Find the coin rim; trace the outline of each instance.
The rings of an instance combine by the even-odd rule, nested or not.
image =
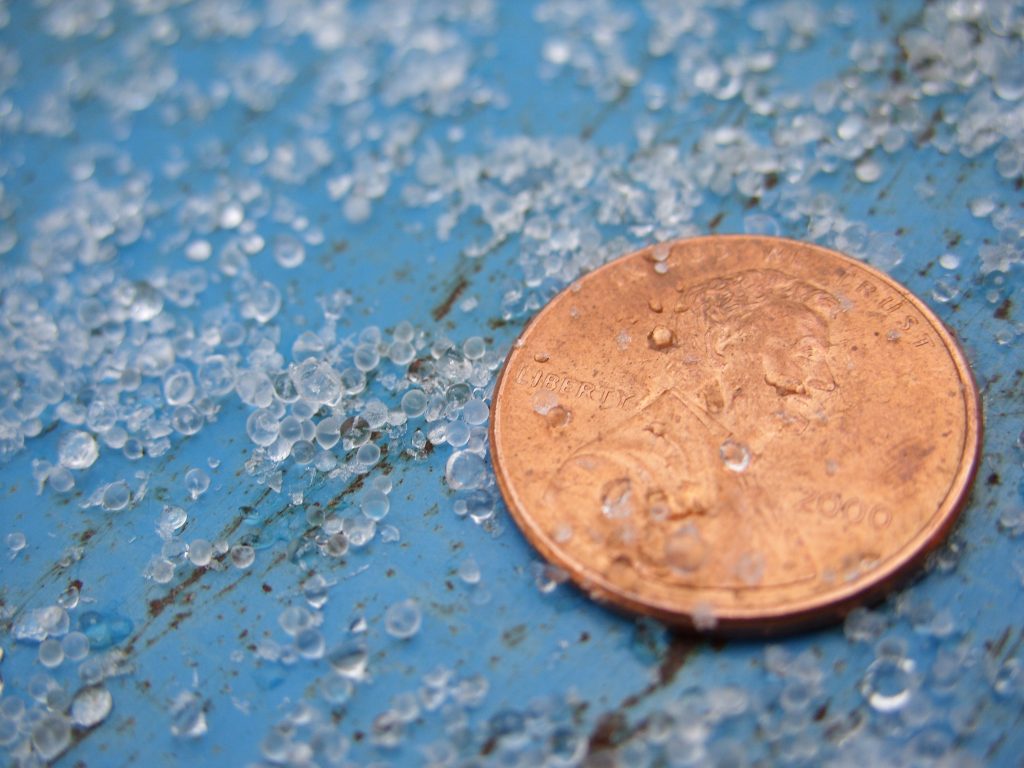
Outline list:
[[[942,543],[959,518],[969,496],[982,454],[984,424],[980,393],[964,351],[951,329],[919,298],[892,277],[866,263],[826,247],[789,238],[738,234],[722,234],[676,239],[634,250],[598,267],[573,282],[588,280],[630,259],[638,258],[655,245],[700,247],[701,241],[719,245],[726,241],[755,241],[813,251],[823,258],[840,260],[877,278],[913,304],[939,335],[959,375],[966,417],[963,451],[946,495],[928,521],[885,565],[845,587],[769,607],[716,609],[713,628],[697,628],[693,616],[660,602],[645,602],[559,550],[530,515],[506,475],[498,440],[500,433],[498,415],[502,400],[501,396],[516,344],[509,350],[495,384],[489,416],[489,450],[498,485],[510,513],[526,539],[550,562],[564,569],[572,580],[595,600],[620,610],[651,616],[678,627],[714,635],[770,635],[816,627],[839,620],[856,606],[877,601],[917,570],[924,559]],[[572,285],[559,292],[527,322],[515,341],[523,339]]]

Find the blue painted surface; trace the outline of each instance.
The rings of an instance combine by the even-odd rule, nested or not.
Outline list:
[[[993,691],[992,669],[1022,655],[1021,539],[998,529],[999,516],[1024,504],[1021,444],[1020,264],[1001,275],[980,273],[978,249],[998,236],[989,221],[970,215],[967,202],[982,195],[1019,207],[1019,183],[996,174],[991,149],[973,158],[911,145],[888,158],[878,183],[860,183],[848,162],[804,187],[832,195],[841,215],[892,236],[905,257],[890,272],[930,304],[963,342],[985,397],[986,439],[979,482],[940,564],[878,609],[887,637],[905,642],[922,676],[941,653],[965,653],[955,691],[928,696],[935,710],[922,726],[872,713],[860,688],[875,649],[849,640],[840,626],[769,643],[717,643],[672,637],[661,628],[607,612],[564,585],[545,595],[534,585],[536,556],[501,507],[491,531],[456,516],[444,476],[447,446],[418,461],[402,454],[398,437],[373,475],[392,478],[390,522],[401,530],[400,542],[376,541],[336,562],[295,551],[310,538],[309,507],[356,512],[360,482],[341,483],[288,466],[281,495],[246,474],[248,407],[228,395],[216,420],[193,437],[172,436],[170,452],[134,463],[107,449],[68,496],[35,489],[32,460],[54,460],[65,426],[55,421],[0,468],[0,532],[23,531],[28,546],[12,559],[0,551],[4,696],[24,697],[39,665],[34,644],[14,643],[9,629],[23,610],[51,604],[74,581],[86,601],[71,613],[74,628],[88,609],[121,618],[129,673],[106,681],[116,703],[108,721],[76,737],[60,765],[243,765],[260,760],[259,743],[281,719],[305,702],[353,742],[348,758],[359,763],[419,764],[420,748],[444,736],[444,713],[424,711],[395,749],[372,744],[373,722],[396,693],[418,690],[424,675],[443,665],[459,679],[484,674],[490,687],[459,743],[462,759],[499,760],[503,750],[492,716],[554,696],[553,711],[596,753],[613,742],[626,752],[652,736],[659,711],[707,699],[709,689],[735,685],[750,697],[747,715],[719,723],[698,765],[737,749],[753,763],[813,765],[864,749],[864,764],[907,763],[925,731],[986,765],[1018,765],[1024,751],[1024,680],[1005,696]],[[160,106],[185,103],[174,86],[137,114],[119,114],[103,96],[87,90],[71,103],[72,132],[47,137],[7,127],[0,135],[5,196],[16,203],[7,223],[20,237],[5,263],[24,264],[37,220],[73,194],[68,164],[91,146],[104,147],[93,178],[103,187],[121,184],[117,156],[151,177],[149,199],[155,204],[140,240],[118,248],[107,268],[139,280],[160,267],[183,268],[179,214],[188,195],[214,190],[224,179],[252,178],[290,199],[325,237],[298,270],[282,270],[266,250],[250,259],[253,273],[280,286],[285,306],[274,322],[284,354],[301,331],[320,327],[319,295],[343,287],[354,300],[338,327],[341,337],[373,324],[390,330],[402,319],[459,343],[477,334],[504,353],[530,315],[528,308],[504,318],[501,303],[507,286],[523,284],[520,238],[510,237],[476,260],[464,254],[487,233],[470,211],[445,241],[433,234],[442,205],[410,208],[402,199],[415,171],[402,167],[366,222],[349,223],[326,191],[326,180],[352,168],[344,135],[368,123],[414,114],[421,129],[411,152],[437,141],[448,159],[482,153],[509,135],[567,138],[629,160],[641,155],[634,129],[648,83],[673,84],[672,62],[642,52],[652,25],[640,3],[617,3],[634,21],[621,38],[641,82],[607,102],[567,71],[547,81],[537,78],[545,32],[531,3],[498,3],[494,25],[451,24],[472,53],[471,77],[502,94],[503,105],[463,105],[454,115],[426,115],[409,102],[389,106],[380,92],[368,96],[370,120],[345,107],[308,114],[328,55],[278,25],[260,24],[243,36],[199,39],[188,30],[195,3],[161,13],[181,26],[181,40],[152,54],[214,97],[234,59],[278,50],[296,74],[270,111],[255,111],[229,97],[204,118],[165,123]],[[125,48],[153,19],[126,6],[113,11],[110,32],[57,41],[40,28],[52,6],[8,2],[0,44],[21,59],[6,99],[27,114],[78,65],[107,68],[102,79],[113,85],[137,71]],[[344,705],[326,705],[316,687],[333,674],[325,661],[267,662],[253,653],[260,639],[287,640],[276,619],[288,604],[304,604],[300,586],[310,568],[334,583],[321,613],[328,648],[347,638],[352,620],[366,618],[370,676]],[[921,21],[915,3],[858,3],[849,27],[828,28],[803,50],[782,54],[771,78],[777,93],[798,93],[851,67],[846,54],[853,38],[887,42]],[[183,505],[190,516],[182,537],[252,541],[257,559],[248,570],[180,568],[169,585],[147,582],[141,575],[160,545],[154,529],[164,504]],[[678,147],[684,159],[707,130],[731,124],[769,142],[774,120],[704,97],[685,111],[650,114],[659,141]],[[334,151],[332,162],[295,186],[278,183],[243,159],[244,142],[261,135],[271,147],[307,132],[310,119]],[[707,195],[692,216],[694,231],[743,231],[745,215],[766,208],[777,216],[785,235],[807,239],[807,221],[734,192]],[[141,503],[119,513],[79,507],[95,487],[145,471],[149,489]],[[170,733],[170,705],[181,691],[195,691],[204,699],[209,732],[194,741]],[[388,637],[382,623],[386,607],[411,596],[423,607],[423,629],[407,642]],[[786,709],[799,679],[772,666],[786,654],[818,669],[812,704],[796,715]],[[220,278],[176,316],[201,322],[205,310],[238,300],[228,279]],[[946,304],[932,300],[940,253],[959,254],[959,296]],[[914,629],[914,611],[926,604],[950,610],[955,628],[938,639]],[[724,10],[714,11],[735,35],[719,34],[709,43],[713,56],[736,50],[753,34]],[[193,503],[183,485],[186,470],[207,465],[217,457],[210,490]],[[601,230],[606,242],[645,243],[654,234],[615,225]],[[481,565],[481,584],[472,588],[455,575],[468,554]],[[78,684],[72,662],[50,673],[73,693]],[[168,179],[162,169],[177,156],[190,160],[182,175]],[[282,227],[267,216],[256,227],[269,243]],[[215,229],[207,235],[217,254],[232,234]],[[64,278],[73,284],[98,270],[77,266]],[[889,67],[861,76],[888,88]],[[550,278],[536,291],[541,300],[562,286]],[[967,102],[970,92],[941,99],[946,108]],[[61,556],[77,545],[82,558],[63,566]],[[290,504],[287,489],[304,488],[303,504]],[[472,295],[480,304],[467,313],[457,303]],[[465,129],[462,142],[447,141],[453,125]],[[924,180],[939,190],[931,199],[918,192]],[[378,378],[369,393],[389,399]]]

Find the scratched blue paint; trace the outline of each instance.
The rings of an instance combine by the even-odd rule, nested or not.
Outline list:
[[[255,660],[246,646],[264,636],[285,639],[275,620],[283,605],[301,602],[299,570],[288,560],[287,545],[307,528],[304,518],[246,476],[245,408],[230,400],[214,424],[144,467],[107,456],[84,481],[84,491],[143,468],[150,472],[148,497],[124,514],[78,509],[77,499],[35,494],[30,461],[55,455],[61,429],[29,442],[27,450],[0,468],[1,530],[25,532],[29,545],[14,561],[0,555],[0,594],[7,609],[50,604],[73,579],[94,603],[72,613],[76,622],[90,609],[123,619],[120,648],[130,647],[135,673],[108,681],[116,703],[110,720],[63,756],[60,765],[239,765],[258,760],[258,742],[282,713],[282,703],[303,701],[327,669],[324,661],[285,668]],[[346,732],[368,732],[393,693],[409,690],[438,665],[487,676],[492,687],[474,722],[541,696],[571,692],[587,705],[580,715],[585,728],[593,728],[605,713],[620,710],[633,725],[684,691],[725,684],[739,685],[764,703],[773,701],[782,685],[764,672],[765,643],[696,644],[672,680],[627,708],[620,705],[650,686],[670,647],[665,633],[600,608],[566,586],[544,596],[534,587],[531,565],[537,557],[503,512],[500,538],[452,514],[443,481],[445,453],[437,451],[423,463],[388,457],[394,484],[390,520],[402,529],[401,544],[374,543],[323,574],[337,583],[323,612],[329,645],[358,614],[367,617],[373,683],[361,688],[343,713]],[[911,587],[915,596],[951,609],[961,630],[977,646],[1022,629],[1024,594],[1010,564],[1020,545],[995,530],[999,511],[1024,502],[1020,453],[1013,446],[1024,425],[1020,396],[1020,350],[995,343],[995,333],[1009,321],[994,317],[981,279],[966,280],[956,301],[941,305],[929,299],[938,255],[947,250],[948,229],[961,235],[957,253],[973,255],[992,231],[967,212],[966,200],[1008,183],[996,176],[986,155],[972,161],[931,152],[924,163],[905,152],[876,185],[861,185],[846,171],[820,182],[850,218],[898,235],[905,258],[892,274],[926,299],[963,342],[985,395],[986,447],[978,485],[954,537],[964,551],[956,570],[932,573]],[[396,184],[363,225],[344,221],[317,181],[302,201],[305,211],[324,231],[327,244],[346,241],[344,250],[311,249],[303,269],[289,273],[266,261],[264,276],[279,281],[288,296],[281,349],[318,315],[316,296],[327,286],[346,287],[357,300],[346,319],[350,331],[371,323],[390,328],[402,320],[447,331],[454,340],[480,334],[507,349],[527,318],[490,328],[486,321],[499,318],[503,284],[520,281],[516,247],[506,243],[480,263],[461,256],[471,232],[440,244],[430,235],[436,212],[405,207]],[[503,2],[494,53],[479,70],[509,93],[510,107],[473,112],[461,120],[467,135],[460,151],[477,151],[492,137],[520,134],[576,136],[585,131],[597,145],[634,147],[633,118],[643,108],[639,88],[609,106],[565,76],[538,86],[534,76],[543,37],[527,3]],[[251,534],[258,553],[252,569],[207,573],[157,610],[153,608],[192,572],[186,568],[168,585],[154,585],[140,577],[156,546],[154,528],[163,503],[185,504],[184,472],[218,456],[210,490],[189,508],[188,536],[212,539],[239,518],[236,536]],[[17,135],[0,148],[0,158],[24,161],[5,182],[21,202],[19,216],[30,222],[61,196],[66,160],[77,145],[106,140],[93,103],[81,105],[75,134],[60,143]],[[198,130],[164,126],[151,115],[141,117],[123,147],[140,166],[157,168],[169,145],[232,140],[254,124],[272,141],[290,131],[286,122],[229,105]],[[859,10],[857,24],[838,39],[824,38],[780,68],[779,77],[793,91],[832,71],[854,33],[889,38],[915,11],[914,3],[874,3]],[[778,641],[790,653],[812,649],[825,669],[830,712],[853,712],[865,706],[856,686],[872,656],[869,648],[849,645],[839,627]],[[0,40],[22,56],[19,97],[31,102],[52,69],[75,56],[77,41],[58,47],[38,32],[39,7],[17,2]],[[982,711],[969,746],[991,765],[1014,765],[1024,750],[1019,709],[992,707]],[[209,702],[209,734],[193,742],[177,740],[169,732],[168,706],[177,693],[195,683]],[[176,65],[194,77],[260,44],[246,38],[176,53]],[[424,607],[423,630],[404,644],[384,635],[382,615],[388,605],[411,595]],[[688,147],[711,120],[740,120],[739,113],[718,109],[659,122],[660,135]],[[15,646],[4,640],[7,656],[0,667],[9,691],[21,691],[38,668],[32,646]],[[476,607],[454,573],[466,552],[476,557],[492,601]],[[286,101],[299,110],[312,96],[301,74],[317,65],[315,50],[299,44],[288,49],[300,74]],[[474,313],[449,312],[440,322],[432,314],[461,278],[481,305]],[[121,252],[125,270],[141,275],[166,257],[140,242]],[[418,747],[437,735],[414,728],[399,751],[380,753],[397,764],[416,764]],[[722,213],[718,231],[741,231],[745,210],[734,196],[700,220]],[[894,632],[926,659],[936,646],[902,624]],[[328,482],[308,492],[306,502],[326,504],[344,489]],[[644,77],[669,82],[667,62],[644,58]],[[772,759],[757,735],[740,733],[753,758]],[[84,557],[66,569],[53,566],[69,547],[81,544]],[[1018,298],[1024,277],[1018,267],[999,291]],[[173,195],[175,185],[154,172],[154,196]],[[930,177],[941,193],[923,201],[914,187]],[[427,135],[443,136],[452,119],[436,119],[425,124]],[[366,761],[378,753],[357,743],[352,756]],[[220,302],[225,292],[214,284],[203,302]],[[638,49],[646,34],[642,23],[628,38]],[[136,22],[119,11],[116,35]],[[887,21],[874,11],[892,5]],[[1021,322],[1017,303],[1010,321]]]

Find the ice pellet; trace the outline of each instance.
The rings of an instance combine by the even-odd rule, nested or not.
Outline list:
[[[385,613],[384,621],[387,633],[393,637],[400,639],[409,639],[418,633],[422,622],[422,614],[418,602],[413,599],[407,599],[391,605]]]
[[[99,450],[95,439],[90,433],[79,430],[75,430],[66,434],[60,439],[58,447],[58,457],[61,465],[68,469],[81,470],[90,467],[97,459],[99,455]]]

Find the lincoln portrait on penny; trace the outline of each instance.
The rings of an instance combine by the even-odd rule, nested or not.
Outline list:
[[[781,586],[816,577],[817,566],[786,510],[765,488],[758,465],[781,434],[799,435],[834,416],[841,394],[830,364],[829,324],[843,308],[834,295],[775,269],[756,269],[710,280],[677,291],[674,306],[665,302],[664,312],[652,312],[646,354],[664,359],[664,376],[647,400],[615,427],[576,449],[553,475],[545,494],[546,503],[594,509],[591,538],[629,558],[643,575],[680,586],[713,586],[734,589]]]

